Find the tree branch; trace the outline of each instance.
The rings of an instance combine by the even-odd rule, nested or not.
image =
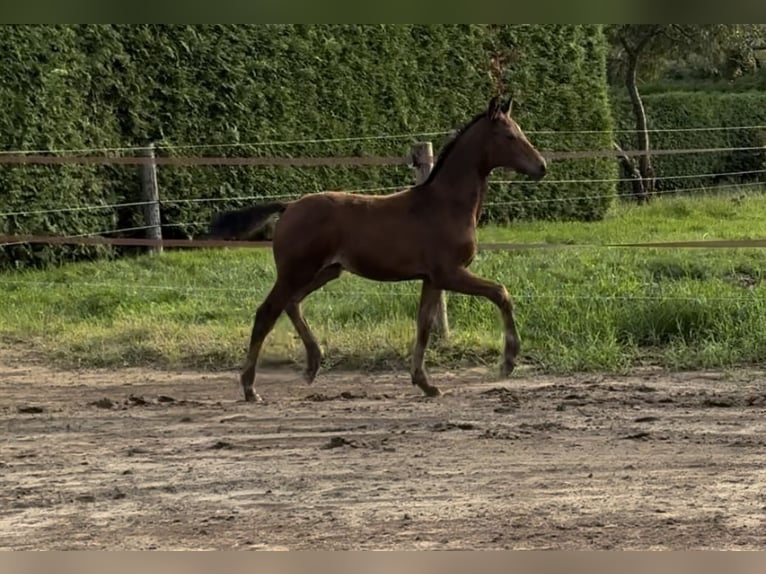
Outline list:
[[[639,42],[636,48],[636,52],[641,52],[650,41],[661,34],[663,31],[663,26],[652,26],[649,31]]]
[[[683,36],[691,43],[695,42],[695,38],[686,31],[683,27],[676,24],[670,24],[667,28],[674,30],[678,33]],[[669,39],[672,39],[672,36],[668,36]]]

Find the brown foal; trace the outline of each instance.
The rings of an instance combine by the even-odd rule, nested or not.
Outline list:
[[[275,284],[256,312],[248,352],[240,378],[246,401],[261,400],[254,390],[255,372],[262,344],[283,311],[288,315],[305,345],[307,363],[304,378],[309,383],[313,382],[320,367],[322,352],[301,311],[300,304],[305,297],[341,275],[344,270],[375,281],[421,280],[422,285],[411,371],[412,382],[429,397],[441,394],[438,388],[430,383],[424,367],[424,356],[440,295],[443,290],[486,298],[495,304],[502,314],[505,332],[503,374],[507,376],[513,371],[520,346],[510,298],[504,286],[476,276],[467,269],[475,255],[477,247],[476,230],[490,172],[496,168],[507,168],[540,180],[546,173],[546,160],[530,143],[519,126],[509,115],[510,102],[502,103],[494,96],[486,110],[474,117],[443,149],[427,181],[404,191],[384,196],[371,196],[334,192],[311,194],[291,202],[275,202],[223,213],[214,218],[210,230],[213,237],[244,238],[261,228],[273,214],[281,214],[274,232],[273,251],[277,273]]]

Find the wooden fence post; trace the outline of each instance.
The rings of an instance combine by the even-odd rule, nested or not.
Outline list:
[[[432,142],[421,142],[413,145],[412,151],[413,163],[416,170],[416,185],[426,181],[433,167],[434,161]],[[446,293],[442,291],[434,321],[434,334],[438,337],[445,339],[449,336],[449,326],[446,301]]]
[[[142,193],[143,209],[146,228],[146,238],[156,240],[162,240],[162,235],[156,162],[152,161],[142,165]],[[155,156],[155,147],[154,143],[150,143],[148,147],[144,149],[144,155],[154,160]],[[149,254],[155,254],[162,253],[163,249],[161,245],[149,246]]]

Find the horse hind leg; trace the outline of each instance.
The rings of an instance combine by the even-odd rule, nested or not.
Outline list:
[[[441,395],[441,391],[435,386],[431,384],[425,371],[424,362],[425,353],[434,321],[439,300],[442,290],[435,288],[429,281],[423,281],[417,319],[417,328],[416,339],[413,351],[411,372],[412,384],[418,386],[426,396],[432,397]]]
[[[307,323],[301,311],[300,302],[296,302],[289,303],[285,311],[299,335],[305,347],[306,359],[306,367],[303,373],[304,380],[309,384],[313,382],[320,367],[322,356],[322,352],[317,340]]]
[[[251,402],[261,400],[254,390],[255,375],[258,359],[264,340],[273,328],[280,315],[292,297],[285,284],[278,280],[256,312],[245,363],[241,373],[240,380],[243,390],[245,401]]]
[[[302,300],[310,294],[341,275],[342,269],[341,265],[336,264],[327,267],[318,272],[314,278],[287,306],[285,311],[299,335],[304,345],[306,353],[306,368],[303,374],[304,380],[309,384],[313,383],[320,368],[322,359],[322,351],[314,335],[302,314],[300,306]]]

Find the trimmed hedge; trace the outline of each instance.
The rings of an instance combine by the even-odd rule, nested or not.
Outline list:
[[[611,149],[612,123],[606,78],[606,57],[607,45],[600,26],[527,26],[503,26],[498,38],[501,45],[525,47],[516,51],[517,59],[508,80],[511,90],[520,97],[514,100],[514,114],[526,132],[555,131],[560,133],[529,133],[531,141],[540,149],[565,151]],[[607,158],[553,162],[547,178],[536,184],[515,184],[502,189],[493,185],[488,202],[508,202],[503,205],[485,207],[486,220],[501,223],[516,219],[597,220],[604,216],[614,197],[615,186],[607,182],[561,184],[550,182],[556,180],[607,179],[617,177],[617,163]],[[596,133],[571,133],[585,130]]]
[[[399,134],[457,128],[485,106],[495,87],[488,72],[491,54],[510,54],[510,65],[503,80],[514,97],[514,114],[525,130],[611,130],[611,119],[606,80],[606,43],[600,25],[555,26],[515,25],[71,25],[0,27],[0,48],[13,56],[0,70],[1,93],[0,147],[12,149],[142,146],[153,140],[162,146],[161,154],[192,155],[405,155],[413,138],[368,140],[295,145],[262,145],[269,141]],[[358,168],[160,167],[158,171],[165,237],[188,237],[202,232],[213,211],[240,206],[238,201],[172,203],[184,199],[309,193],[326,189],[349,189],[412,185],[414,174],[408,167]],[[1,167],[0,172],[0,212],[139,200],[140,177],[137,168]],[[484,221],[503,222],[521,218],[594,220],[603,216],[616,190],[608,183],[561,185],[543,182],[491,186]],[[125,209],[0,218],[2,233],[88,233],[143,224],[140,209]],[[602,149],[610,147],[611,134],[529,134],[538,149]],[[613,160],[584,160],[553,163],[550,180],[605,178],[617,175]],[[0,265],[49,262],[72,256],[90,255],[94,250],[26,247],[0,249]],[[257,144],[238,147],[214,147],[234,142]],[[437,152],[447,138],[432,138]],[[567,196],[596,196],[591,199],[565,200]]]
[[[760,92],[728,93],[722,92],[671,92],[660,94],[653,94],[643,97],[649,129],[766,125],[766,93]],[[656,177],[693,176],[703,174],[716,174],[766,169],[766,153],[762,150],[652,156]],[[653,149],[725,148],[766,146],[766,130],[749,129],[745,130],[713,130],[690,132],[650,132],[650,144]],[[686,177],[675,179],[657,179],[656,190],[663,191],[735,183],[766,181],[766,174],[752,174],[712,177]],[[623,95],[613,98],[614,115],[618,123],[617,129],[634,129],[634,121],[629,102]],[[619,133],[615,134],[623,149],[636,149],[634,133]]]
[[[113,145],[120,140],[111,115],[89,105],[88,88],[91,79],[87,71],[88,65],[78,32],[71,26],[2,26],[0,30],[0,52],[4,55],[0,72],[0,146],[8,150],[57,148],[61,149]],[[0,212],[52,210],[65,206],[109,204],[120,198],[110,188],[110,181],[103,169],[87,166],[24,166],[2,165],[0,169]],[[36,233],[65,235],[114,229],[117,215],[111,210],[48,212],[0,217],[0,233]],[[0,249],[0,265],[24,264],[31,261],[43,264],[69,259],[91,257],[105,251],[97,248],[35,245]]]

